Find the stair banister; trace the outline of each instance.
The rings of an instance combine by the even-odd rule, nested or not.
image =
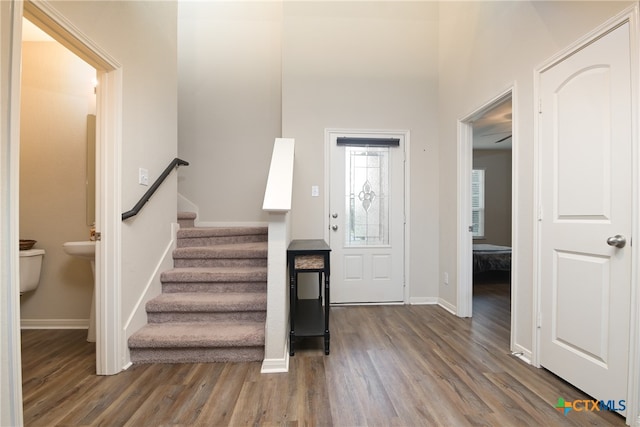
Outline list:
[[[293,182],[294,152],[295,141],[291,138],[276,138],[274,145],[263,204],[263,210],[269,213],[268,236],[267,308],[265,339],[265,357],[262,365],[261,372],[265,373],[288,372],[289,354],[287,348],[288,302],[288,285],[286,261],[286,251],[290,240],[289,213],[291,206]]]
[[[174,168],[181,166],[187,166],[190,164],[186,161],[178,158],[174,158],[174,159],[165,169],[152,185],[145,193],[132,209],[122,214],[122,219],[123,221],[136,215],[137,215],[142,208],[155,192],[157,189],[164,181]]]

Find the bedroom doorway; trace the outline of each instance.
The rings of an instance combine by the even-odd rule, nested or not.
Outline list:
[[[493,105],[472,123],[471,216],[472,220],[472,311],[475,317],[489,315],[504,319],[511,319],[511,272],[512,236],[512,99],[509,97]],[[507,321],[505,327],[511,326]]]
[[[489,313],[506,319],[505,327],[513,331],[512,298],[512,239],[513,221],[512,194],[515,176],[513,172],[513,123],[512,90],[510,89],[488,102],[460,121],[458,145],[459,155],[458,171],[459,183],[458,199],[459,203],[458,222],[459,226],[458,243],[458,284],[457,315],[461,317],[472,317],[475,306],[484,308],[477,313]]]

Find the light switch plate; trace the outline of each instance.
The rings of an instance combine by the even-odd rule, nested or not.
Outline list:
[[[318,197],[319,195],[319,186],[314,185],[311,189],[311,196],[314,197]]]
[[[139,184],[141,185],[148,186],[149,184],[149,177],[148,170],[143,168],[139,168]]]

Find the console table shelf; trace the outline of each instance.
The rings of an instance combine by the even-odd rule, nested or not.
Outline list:
[[[290,333],[289,352],[292,357],[295,353],[296,339],[304,337],[324,337],[324,346],[325,354],[329,354],[330,333],[329,328],[330,293],[330,248],[324,240],[294,240],[290,243],[287,253],[287,257],[290,285]],[[298,299],[298,273],[318,273],[318,297],[310,299]],[[322,286],[324,282],[324,294]]]

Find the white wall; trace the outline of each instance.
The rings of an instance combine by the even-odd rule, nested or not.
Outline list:
[[[432,2],[181,2],[179,6],[179,155],[192,164],[180,175],[179,192],[199,207],[199,220],[206,222],[254,222],[268,219],[260,209],[273,141],[278,136],[296,138],[296,150],[292,222],[292,238],[324,238],[324,128],[394,129],[411,131],[411,222],[411,297],[417,299],[437,297],[438,241],[438,162],[436,105],[437,91],[437,32],[438,4]],[[320,197],[310,198],[311,185],[320,185]]]
[[[415,302],[437,296],[438,246],[438,208],[437,85],[437,33],[438,4],[433,2],[312,2],[284,2],[282,88],[283,136],[296,138],[296,149],[292,222],[292,238],[323,238],[325,218],[324,194],[328,189],[324,188],[324,129],[329,128],[410,130],[410,208],[407,214],[411,220],[410,275],[411,297]],[[311,185],[320,186],[320,197],[311,197]]]
[[[440,4],[439,61],[439,101],[438,118],[440,134],[440,188],[439,209],[441,214],[440,249],[440,272],[449,271],[450,286],[440,285],[439,294],[442,299],[455,306],[456,300],[456,238],[456,216],[448,214],[456,211],[457,120],[466,116],[514,84],[515,90],[513,99],[514,155],[513,161],[518,171],[515,203],[517,214],[513,219],[519,245],[513,248],[517,274],[514,283],[517,288],[516,310],[519,315],[514,345],[531,351],[533,326],[532,300],[534,209],[533,176],[534,128],[533,70],[545,60],[595,28],[633,2],[528,2],[444,2]]]
[[[473,243],[481,243],[511,246],[512,241],[511,236],[512,232],[511,228],[512,186],[512,171],[511,150],[473,150],[473,169],[485,169],[485,200],[484,237],[480,239],[474,239]]]
[[[199,207],[199,222],[267,222],[267,215],[261,209],[274,139],[281,136],[281,39],[282,3],[278,1],[258,2],[179,2],[178,54],[179,82],[179,155],[191,165],[180,174],[179,193]]]
[[[89,262],[67,255],[62,248],[64,241],[89,240],[90,228],[87,221],[86,198],[87,114],[95,113],[94,81],[97,71],[57,42],[23,42],[22,61],[20,168],[20,238],[37,240],[36,247],[46,251],[43,262],[39,288],[21,296],[20,314],[23,326],[48,327],[87,327],[93,287],[93,277]]]

